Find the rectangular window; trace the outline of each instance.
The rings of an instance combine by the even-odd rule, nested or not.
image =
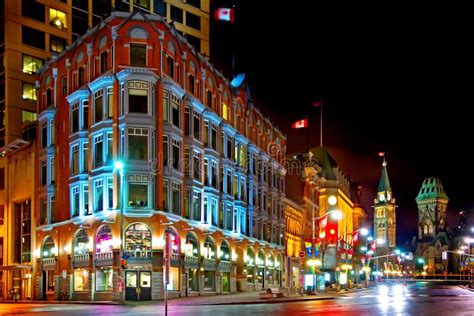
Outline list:
[[[34,0],[22,0],[21,2],[22,16],[27,17],[41,22],[45,22],[45,5]]]
[[[63,76],[61,80],[61,84],[62,94],[63,96],[67,95],[68,90],[67,81],[67,77],[65,76]]]
[[[31,74],[35,74],[37,70],[41,68],[44,64],[44,60],[39,58],[24,54],[23,55],[23,73]]]
[[[185,190],[184,199],[184,213],[183,215],[184,217],[189,219],[190,213],[190,190],[188,189]]]
[[[88,190],[89,186],[87,184],[83,186],[83,196],[84,210],[83,214],[86,215],[90,215],[89,206],[89,194]]]
[[[79,210],[80,210],[79,199],[79,187],[73,187],[71,191],[71,204],[72,216],[78,216],[80,215]]]
[[[192,161],[193,167],[193,178],[198,181],[201,182],[201,154],[197,152],[194,151],[193,156],[193,163]]]
[[[169,210],[168,193],[168,181],[163,181],[163,208],[166,212],[167,211]]]
[[[233,181],[232,171],[229,169],[227,169],[226,172],[226,190],[225,192],[230,195],[232,195],[232,179]]]
[[[88,129],[89,125],[89,118],[88,111],[89,113],[88,101],[86,100],[85,99],[82,103],[82,111],[83,115],[82,118],[83,130]]]
[[[165,122],[169,122],[169,110],[170,106],[169,95],[167,91],[163,90],[163,121]]]
[[[89,273],[88,269],[84,268],[75,268],[73,272],[73,276],[74,290],[76,292],[84,292],[89,291]]]
[[[54,145],[55,143],[55,137],[56,139],[55,130],[55,122],[53,118],[51,121],[50,119],[50,133],[51,145]]]
[[[201,220],[201,193],[196,191],[193,192],[192,210],[192,214],[191,218],[194,220]]]
[[[2,205],[4,204],[0,205],[0,225],[3,225],[4,223],[4,205]],[[3,251],[0,256],[1,259],[3,255]],[[1,170],[5,170],[3,168],[1,169],[0,168],[0,172],[2,172]],[[0,251],[2,251],[4,250],[0,248]],[[1,181],[0,179],[0,183],[1,185]],[[1,261],[0,263],[1,265]]]
[[[201,123],[200,114],[196,112],[194,112],[193,119],[193,130],[194,138],[197,140],[201,141],[200,132],[201,127]]]
[[[144,82],[135,82],[131,81],[133,82],[129,82],[129,112],[134,113],[139,113],[148,114],[148,92],[149,84]]]
[[[180,161],[180,148],[181,144],[180,142],[173,139],[172,140],[172,165],[174,169],[179,170],[180,170],[180,165],[179,167]]]
[[[226,207],[225,218],[226,216],[225,223],[225,229],[230,230],[232,230],[232,206],[229,204],[227,204]]]
[[[205,147],[208,147],[209,143],[209,121],[205,120],[204,121],[204,126],[203,139],[203,143]]]
[[[95,287],[97,292],[112,292],[113,290],[113,268],[111,267],[99,267],[97,268],[96,269],[96,285]]]
[[[169,77],[174,78],[174,60],[171,56],[167,56],[167,63],[166,72]]]
[[[46,148],[48,146],[47,131],[47,122],[45,121],[43,122],[41,122],[41,148]]]
[[[111,178],[107,178],[108,203],[108,208],[109,210],[113,209],[113,179]]]
[[[191,127],[190,125],[191,121],[190,115],[191,115],[189,107],[185,107],[185,135],[188,136],[190,135]]]
[[[21,262],[23,263],[27,262],[31,262],[31,200],[26,200],[21,203]],[[0,219],[1,221],[1,214]]]
[[[168,160],[169,154],[168,156],[169,146],[169,139],[167,135],[163,135],[163,166],[168,166]]]
[[[173,213],[179,215],[181,215],[181,185],[177,184],[178,183],[173,183],[172,192],[172,203]]]
[[[51,223],[54,223],[55,221],[55,196],[53,195],[51,196],[50,197],[50,219]]]
[[[40,163],[40,172],[41,172],[40,176],[40,180],[41,186],[46,186],[47,182],[47,164],[46,160],[42,160]]]
[[[195,7],[200,9],[201,7],[201,0],[187,0],[186,3],[187,4]]]
[[[148,138],[149,133],[148,129],[140,128],[128,128],[128,155],[129,159],[140,160],[148,160]]]
[[[108,118],[112,118],[113,116],[113,106],[114,108],[113,99],[113,87],[108,87],[107,90],[107,116]]]
[[[77,71],[77,86],[80,87],[84,85],[85,79],[85,66],[83,67],[79,67]]]
[[[37,92],[36,88],[33,84],[24,82],[22,84],[22,99],[25,100],[29,100],[36,101],[37,99]]]
[[[134,5],[136,5],[140,7],[144,8],[148,10],[150,10],[151,6],[150,8],[150,0],[134,0]]]
[[[170,16],[172,20],[181,23],[183,23],[183,10],[172,5],[170,5]]]
[[[60,53],[66,48],[67,44],[67,40],[63,38],[50,35],[50,51],[54,53]]]
[[[203,215],[203,221],[204,223],[208,223],[208,197],[206,196],[204,196],[203,209],[202,211]]]
[[[104,111],[103,102],[103,91],[102,89],[98,91],[97,91],[94,96],[94,122],[96,123],[101,121],[102,119],[103,121],[103,109]]]
[[[211,162],[211,171],[212,179],[211,184],[214,188],[218,188],[218,173],[217,162],[213,160]]]
[[[79,105],[80,104],[76,103],[71,107],[71,133],[76,133],[79,129]]]
[[[193,28],[197,30],[201,30],[201,22],[200,17],[189,12],[186,12],[186,25]]]
[[[177,96],[173,95],[172,96],[172,119],[173,125],[174,125],[179,128],[180,126],[180,100]]]
[[[107,152],[106,161],[108,165],[110,165],[112,164],[113,156],[113,136],[112,132],[108,132],[107,135]]]
[[[211,124],[211,145],[212,149],[217,150],[217,126],[213,124]]]
[[[197,37],[193,36],[189,34],[186,34],[186,38],[189,44],[193,47],[199,52],[201,51],[201,39]],[[196,91],[199,93],[199,90]],[[199,84],[199,82],[196,83]]]
[[[204,185],[209,185],[209,160],[208,158],[204,158]]]
[[[218,224],[218,220],[217,199],[212,198],[211,201],[211,221],[212,225],[217,226]]]
[[[95,168],[103,165],[103,135],[100,135],[94,138],[94,166]]]
[[[103,209],[103,184],[102,178],[94,181],[94,211],[102,211]]]
[[[208,90],[206,92],[206,105],[210,108],[212,109],[213,107],[213,96],[212,91]]]
[[[226,103],[222,103],[222,116],[225,120],[229,120],[228,107]]]
[[[188,77],[188,89],[191,93],[192,94],[194,95],[195,91],[195,79],[193,75],[191,73]]]
[[[108,70],[108,52],[106,51],[102,51],[100,55],[100,70],[102,74]]]
[[[129,194],[128,201],[128,205],[134,207],[148,207],[148,176],[133,175],[129,175],[128,194]]]
[[[55,167],[55,158],[53,157],[54,158],[50,158],[50,183],[53,184],[55,183],[55,172],[56,174]]]
[[[37,113],[35,112],[28,111],[22,110],[22,121],[23,123],[28,122],[33,122],[37,120]]]
[[[22,25],[22,43],[42,50],[45,50],[45,33],[29,27]]]
[[[48,197],[44,196],[40,198],[40,224],[43,225],[48,223],[48,219],[47,202],[47,198]]]
[[[227,158],[232,159],[233,157],[233,141],[231,137],[227,136],[226,152],[227,150],[226,156]]]
[[[142,67],[146,67],[146,44],[139,44],[131,43],[130,46],[130,64],[131,66]]]
[[[89,143],[85,142],[83,144],[83,154],[82,158],[83,164],[82,169],[83,167],[83,172],[87,172],[89,169],[89,157],[88,153],[89,151],[88,144]]]
[[[65,13],[55,9],[51,8],[49,8],[49,24],[58,28],[59,29],[66,29],[67,27],[67,22],[66,15]]]

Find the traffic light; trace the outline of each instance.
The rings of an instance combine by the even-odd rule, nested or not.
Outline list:
[[[121,268],[123,269],[127,269],[127,260],[123,258],[121,260]]]

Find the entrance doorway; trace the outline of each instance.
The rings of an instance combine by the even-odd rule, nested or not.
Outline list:
[[[151,271],[137,271],[130,270],[126,271],[126,275],[125,286],[126,284],[125,293],[125,299],[135,301],[142,301],[151,300]]]

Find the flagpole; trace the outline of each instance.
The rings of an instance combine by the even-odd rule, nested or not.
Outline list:
[[[323,144],[323,121],[322,117],[323,113],[323,99],[321,96],[320,113],[320,145],[322,148]]]

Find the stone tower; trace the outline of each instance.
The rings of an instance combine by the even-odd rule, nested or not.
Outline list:
[[[393,249],[396,245],[396,221],[395,200],[393,197],[387,170],[387,161],[384,159],[376,198],[374,200],[374,239],[383,241],[383,243],[378,245],[378,249],[380,249],[387,252]]]
[[[440,180],[437,178],[432,177],[424,180],[416,200],[418,207],[418,240],[426,240],[434,238],[440,232],[445,230],[447,225],[446,216],[447,216],[446,211],[449,199],[445,192]]]

